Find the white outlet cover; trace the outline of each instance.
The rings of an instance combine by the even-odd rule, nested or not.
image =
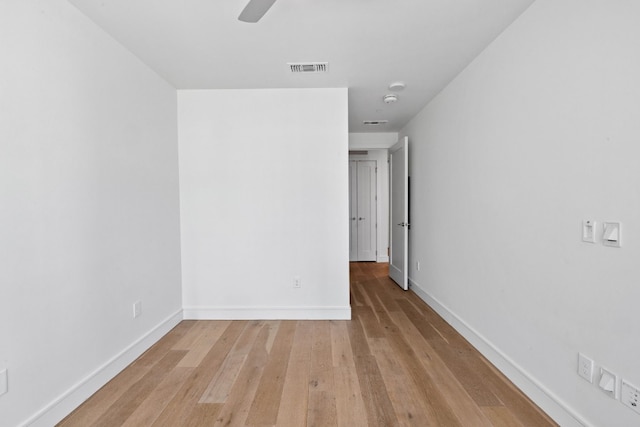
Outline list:
[[[593,378],[594,364],[593,360],[579,352],[578,357],[578,374],[583,378],[590,383],[593,383]]]
[[[134,319],[139,317],[141,314],[142,307],[141,306],[141,301],[138,301],[133,304],[133,317]]]

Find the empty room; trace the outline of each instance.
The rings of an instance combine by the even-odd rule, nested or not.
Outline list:
[[[640,296],[640,229],[632,220],[640,218],[640,2],[628,0],[238,0],[1,0],[0,5],[0,389],[0,427],[105,425],[372,426],[640,426],[640,340],[635,328]]]

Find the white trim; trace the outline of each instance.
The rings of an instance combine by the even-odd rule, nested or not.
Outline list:
[[[519,388],[534,402],[560,425],[567,427],[593,427],[572,408],[535,378],[476,330],[429,293],[409,277],[409,285],[411,290],[434,310],[448,323],[467,340],[500,371]]]
[[[184,307],[184,318],[191,320],[351,320],[351,306],[306,307],[254,307],[246,306],[224,307]]]
[[[389,261],[389,256],[378,256],[376,262],[381,263],[388,263]]]
[[[183,311],[181,309],[167,318],[118,354],[76,384],[21,424],[22,427],[48,427],[56,424],[78,407],[82,403],[113,378],[142,354],[179,323],[183,320]]]

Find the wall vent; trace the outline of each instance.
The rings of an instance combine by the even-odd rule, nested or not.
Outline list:
[[[287,63],[291,73],[328,73],[328,62],[310,62],[308,63]]]
[[[364,126],[365,125],[374,126],[386,124],[388,123],[388,120],[367,120],[363,121]]]

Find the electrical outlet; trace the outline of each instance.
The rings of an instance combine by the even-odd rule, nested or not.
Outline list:
[[[0,371],[0,395],[2,395],[8,392],[8,373],[7,369],[3,369],[1,370]]]
[[[639,414],[640,414],[640,391],[637,387],[632,385],[625,380],[622,380],[621,393],[621,400],[623,404],[624,404]]]
[[[584,355],[580,353],[578,355],[578,374],[590,383],[593,383],[593,378],[594,364],[593,360]]]
[[[138,301],[133,304],[133,317],[134,319],[139,317],[141,315],[142,309],[141,305],[141,301]]]
[[[301,288],[301,280],[299,276],[297,276],[294,278],[294,282],[293,287],[296,288]]]

